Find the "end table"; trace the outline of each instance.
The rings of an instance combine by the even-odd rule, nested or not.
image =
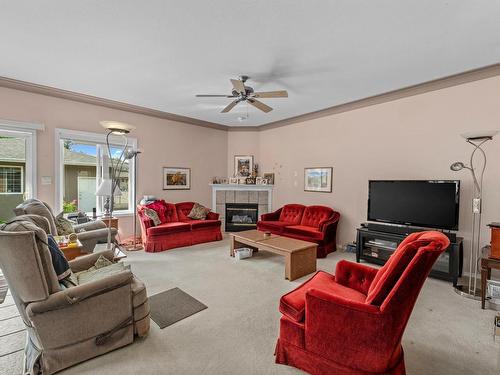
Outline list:
[[[491,258],[488,251],[488,256],[483,256],[481,259],[481,305],[482,309],[485,309],[486,291],[487,286],[487,282],[491,277],[491,269],[500,269],[500,259]]]

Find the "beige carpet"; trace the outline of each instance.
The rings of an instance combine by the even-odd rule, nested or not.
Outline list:
[[[149,337],[126,347],[76,366],[60,373],[66,375],[86,374],[121,375],[143,374],[205,374],[221,375],[301,374],[298,370],[274,364],[273,354],[280,315],[277,308],[280,296],[304,281],[308,277],[292,282],[283,279],[283,258],[261,251],[255,257],[237,262],[228,256],[228,240],[220,242],[172,250],[161,253],[130,252],[126,262],[131,264],[133,270],[146,284],[150,295],[172,288],[178,287],[206,304],[209,308],[162,330],[152,323]],[[410,375],[448,374],[452,375],[471,374],[491,375],[500,373],[500,343],[493,343],[492,330],[494,311],[482,311],[478,302],[465,299],[454,293],[450,283],[428,279],[418,301],[403,340],[406,355],[407,371]],[[3,374],[20,374],[22,352],[0,357],[0,368]],[[23,332],[0,338],[0,355],[21,346]],[[353,259],[353,254],[337,253],[319,261],[319,268],[332,272],[337,261],[344,258]],[[19,329],[17,319],[12,319],[7,328],[0,321],[0,332]]]

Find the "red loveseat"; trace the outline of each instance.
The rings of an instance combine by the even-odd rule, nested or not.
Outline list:
[[[335,276],[322,271],[317,272],[312,278],[291,292],[283,296],[280,301],[280,312],[283,314],[280,321],[280,333],[275,352],[276,363],[289,365],[303,370],[313,375],[351,375],[388,374],[405,375],[405,370],[403,350],[401,343],[401,339],[417,298],[426,278],[439,255],[449,246],[449,239],[440,232],[430,231],[411,234],[405,239],[383,267],[379,270],[363,265],[343,260],[337,264]]]
[[[209,212],[205,220],[194,220],[187,217],[195,202],[167,203],[163,200],[159,200],[144,206],[138,206],[138,214],[142,230],[141,233],[144,247],[147,252],[159,252],[174,248],[213,241],[222,240],[221,225],[219,218],[219,214],[213,212]],[[143,214],[145,207],[150,208],[156,211],[162,224],[155,226],[152,220]]]
[[[312,206],[306,206],[299,204],[288,204],[274,212],[261,215],[261,219],[257,224],[257,229],[263,231],[268,231],[272,233],[298,239],[316,243],[318,244],[317,253],[317,258],[324,258],[330,253],[336,250],[336,232],[340,214],[329,207],[316,205]]]

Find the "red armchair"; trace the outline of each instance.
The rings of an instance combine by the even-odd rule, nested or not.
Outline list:
[[[449,239],[440,232],[431,231],[412,234],[405,239],[383,267],[379,270],[363,265],[342,260],[337,264],[335,276],[322,271],[317,272],[312,278],[291,292],[283,296],[280,301],[280,312],[283,314],[280,321],[280,335],[275,349],[276,363],[293,366],[315,375],[337,374],[335,375],[406,374],[401,339],[419,293],[428,274],[437,258],[449,245]]]
[[[261,219],[257,224],[257,229],[284,236],[316,243],[318,244],[317,253],[317,258],[324,258],[330,253],[336,250],[336,232],[340,214],[329,207],[316,205],[314,206],[306,206],[299,204],[288,204],[274,212],[261,215]]]
[[[163,200],[159,200],[144,206],[138,206],[138,215],[141,226],[141,234],[144,247],[147,252],[158,252],[180,247],[213,241],[222,240],[221,225],[219,218],[219,214],[213,212],[209,212],[205,220],[194,220],[187,217],[195,202],[167,203]],[[156,211],[161,222],[161,224],[154,226],[153,221],[143,213],[145,206]]]

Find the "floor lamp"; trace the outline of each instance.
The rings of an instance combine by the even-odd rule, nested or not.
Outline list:
[[[125,136],[131,131],[135,129],[135,126],[117,121],[101,121],[100,123],[108,132],[106,136],[106,144],[108,152],[111,176],[110,175],[111,187],[109,196],[109,200],[106,198],[109,209],[109,217],[112,217],[114,208],[114,198],[119,190],[119,175],[126,161],[126,152],[129,151],[128,146],[128,138]],[[110,136],[112,135],[117,135],[122,137],[123,145],[118,157],[113,158],[111,149]],[[109,221],[108,224],[108,249],[111,235],[111,226]]]
[[[473,181],[472,218],[472,228],[471,249],[469,261],[469,275],[467,285],[458,285],[455,290],[460,294],[466,297],[476,299],[480,299],[480,294],[477,287],[477,280],[480,256],[481,242],[482,197],[483,179],[487,161],[486,154],[482,147],[487,141],[492,140],[493,136],[499,131],[484,131],[464,134],[461,136],[467,140],[465,141],[474,147],[470,157],[469,165],[466,165],[462,162],[454,162],[450,167],[451,170],[458,171],[465,169],[470,170]]]
[[[137,243],[137,204],[136,200],[137,190],[137,157],[142,151],[129,149],[125,153],[125,159],[129,160],[134,159],[134,183],[133,196],[134,214],[133,223],[134,227],[133,238],[133,244],[131,247],[127,247],[127,251],[135,251],[142,250],[143,246]]]

